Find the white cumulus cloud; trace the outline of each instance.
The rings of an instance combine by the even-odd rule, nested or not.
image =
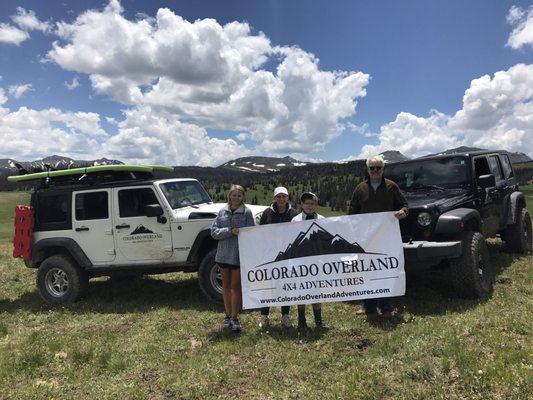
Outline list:
[[[23,7],[17,7],[17,14],[11,17],[14,22],[21,28],[25,30],[38,30],[46,33],[51,31],[52,27],[52,23],[48,21],[40,21],[33,10],[26,11]]]
[[[230,139],[223,140],[209,137],[204,129],[192,124],[183,123],[176,117],[170,114],[165,116],[152,113],[150,107],[141,109],[132,109],[125,112],[125,119],[117,124],[119,133],[113,136],[102,145],[102,153],[126,162],[147,163],[160,163],[170,165],[191,165],[214,166],[221,164],[229,159],[250,155],[250,150]]]
[[[271,154],[302,154],[323,150],[325,145],[343,131],[342,120],[354,115],[358,99],[365,97],[370,75],[354,71],[322,71],[316,56],[296,47],[272,46],[269,39],[261,32],[255,33],[246,22],[233,22],[223,25],[212,19],[204,19],[190,22],[166,8],[159,9],[154,17],[139,14],[135,20],[127,20],[118,1],[113,1],[102,10],[90,10],[80,14],[73,23],[58,22],[58,30],[61,40],[54,44],[46,57],[64,69],[88,75],[94,90],[130,107],[131,113],[148,108],[162,120],[186,121],[186,126],[197,125],[200,129],[211,128],[248,133],[258,144],[255,151]],[[177,133],[190,131],[181,129]]]
[[[59,153],[81,158],[86,157],[95,158],[100,157],[101,143],[106,140],[108,135],[101,127],[98,114],[79,112],[65,112],[53,108],[41,110],[34,110],[26,107],[22,107],[15,111],[0,107],[0,141],[2,145],[0,149],[0,157],[24,160],[39,158]],[[3,97],[3,89],[0,89],[0,106],[2,103]]]
[[[533,46],[533,6],[531,6],[527,9],[523,9],[514,5],[509,11],[507,16],[507,20],[514,28],[508,39],[507,45],[514,49],[518,49],[526,45]]]
[[[0,23],[0,42],[9,44],[13,44],[17,46],[24,41],[29,38],[29,34],[26,32],[16,27],[9,24],[4,23]]]
[[[64,83],[65,87],[69,90],[73,90],[80,86],[79,79],[78,77],[74,77],[71,82],[69,82],[65,81]]]
[[[9,86],[8,91],[10,95],[17,99],[18,99],[25,93],[29,91],[33,90],[32,85],[33,84],[20,84],[16,85],[13,85]]]
[[[497,71],[493,77],[486,75],[472,81],[463,98],[463,107],[452,116],[443,114],[437,111],[432,111],[429,117],[420,117],[404,112],[399,114],[394,121],[381,126],[378,145],[364,145],[360,157],[366,157],[388,150],[398,150],[407,156],[414,157],[442,151],[449,148],[463,145],[493,149],[505,149],[511,151],[524,152],[533,157],[533,65],[518,64],[505,71]]]

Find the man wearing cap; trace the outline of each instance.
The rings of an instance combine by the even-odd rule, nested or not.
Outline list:
[[[366,159],[368,178],[356,187],[352,197],[348,214],[374,213],[379,212],[394,211],[394,215],[399,219],[405,218],[408,213],[408,205],[406,200],[396,183],[383,177],[384,167],[384,160],[382,156],[375,156]],[[378,305],[384,318],[390,318],[392,315],[392,304],[390,298],[381,298],[379,299],[366,299],[362,308],[356,311],[356,315],[372,315],[376,313]]]
[[[306,192],[301,195],[300,200],[302,212],[293,218],[291,222],[310,220],[323,219],[324,217],[316,212],[316,210],[318,203],[318,198],[313,192]],[[321,303],[316,303],[312,305],[315,324],[317,328],[327,328],[323,322],[321,311]],[[298,327],[301,329],[307,329],[307,325],[305,311],[305,305],[298,305]]]
[[[273,202],[270,207],[265,210],[262,215],[259,224],[262,225],[276,223],[290,222],[295,217],[297,213],[291,206],[287,189],[281,186],[274,189],[273,198]],[[290,306],[281,306],[281,312],[282,316],[281,321],[283,327],[288,328],[293,327],[289,316]],[[269,316],[270,307],[265,307],[261,309],[261,316],[259,326],[262,328],[266,328],[270,325]]]

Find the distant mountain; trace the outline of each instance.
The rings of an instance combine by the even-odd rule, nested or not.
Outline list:
[[[112,160],[105,158],[94,160],[75,160],[71,158],[57,155],[52,155],[39,160],[29,161],[19,161],[12,159],[0,159],[0,169],[6,170],[10,170],[15,174],[19,171],[15,164],[18,164],[25,169],[29,173],[42,171],[47,169],[47,165],[52,169],[65,169],[81,167],[85,167],[99,165],[112,165],[123,164],[123,162],[116,160]]]
[[[444,155],[448,154],[465,153],[479,151],[486,151],[487,149],[478,148],[474,147],[460,146],[460,147],[449,149],[440,153],[426,155],[430,156],[442,154]],[[509,158],[512,164],[528,162],[533,160],[529,156],[523,153],[519,152],[513,152],[505,151],[509,156]]]
[[[385,160],[387,162],[397,162],[409,160],[409,158],[405,156],[400,152],[395,150],[389,150],[380,154]]]
[[[302,166],[306,165],[309,163],[296,160],[289,156],[281,158],[271,157],[251,156],[253,157],[244,157],[229,161],[219,166],[219,168],[223,167],[229,169],[244,172],[258,172],[263,173],[276,172],[284,168]]]
[[[323,254],[365,253],[364,249],[357,243],[350,243],[338,234],[333,235],[320,226],[316,221],[304,232],[300,232],[292,243],[284,251],[280,252],[274,261],[287,260],[285,259],[304,257]]]

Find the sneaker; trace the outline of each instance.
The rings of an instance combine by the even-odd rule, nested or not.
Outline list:
[[[240,333],[242,330],[242,326],[238,318],[232,318],[230,323],[231,329],[232,332],[236,333]]]
[[[390,311],[383,311],[381,315],[383,319],[385,319],[390,320],[392,317],[392,312]]]
[[[330,328],[329,326],[325,324],[322,320],[318,321],[315,321],[315,323],[316,329],[323,330],[329,330]]]
[[[285,314],[281,316],[281,325],[285,328],[292,328],[292,323],[288,314]]]
[[[269,327],[270,326],[270,322],[269,317],[268,315],[261,315],[260,318],[259,326],[261,329],[265,329]]]
[[[362,308],[357,309],[355,313],[358,316],[372,316],[377,314],[377,310],[367,311],[364,307],[360,307]]]
[[[226,316],[223,321],[221,325],[221,329],[227,329],[231,327],[231,318]]]

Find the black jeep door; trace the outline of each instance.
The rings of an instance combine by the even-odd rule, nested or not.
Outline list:
[[[497,187],[481,188],[477,181],[480,176],[491,174],[493,173],[489,164],[489,157],[486,155],[482,155],[474,158],[474,164],[476,183],[478,190],[478,209],[481,215],[483,225],[482,228],[482,232],[485,237],[493,236],[499,231],[500,209],[499,203],[502,201],[498,200]],[[495,175],[495,179],[497,183],[497,179]]]
[[[495,155],[490,155],[488,159],[491,172],[495,177],[496,187],[488,193],[491,196],[495,204],[496,220],[497,226],[495,227],[496,231],[493,233],[497,233],[505,223],[504,221],[506,217],[505,212],[505,197],[507,193],[508,185],[503,173],[501,162],[499,157],[496,153]]]

